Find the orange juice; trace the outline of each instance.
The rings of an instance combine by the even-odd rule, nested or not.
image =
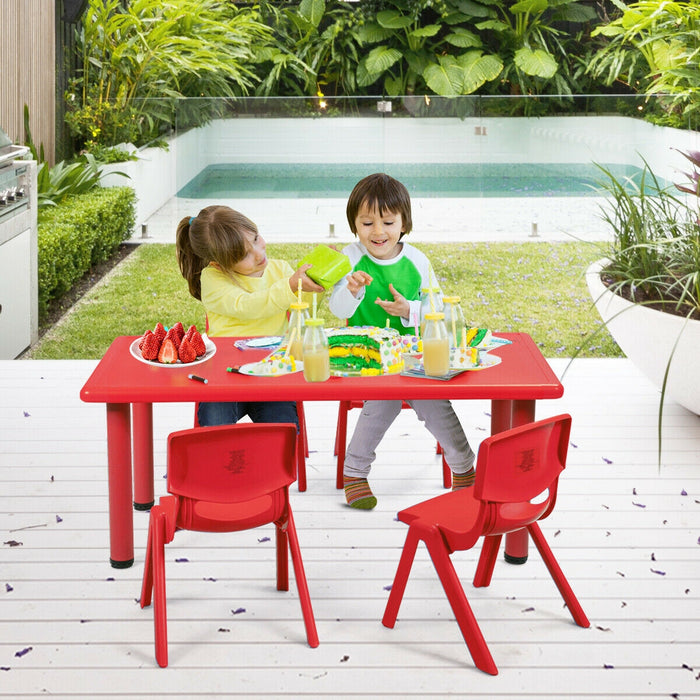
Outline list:
[[[320,382],[328,380],[330,376],[330,368],[328,347],[316,350],[305,350],[303,361],[303,373],[306,381],[313,382]]]
[[[449,365],[450,353],[449,340],[446,336],[441,338],[423,338],[423,362],[425,374],[431,376],[445,376],[449,371]]]

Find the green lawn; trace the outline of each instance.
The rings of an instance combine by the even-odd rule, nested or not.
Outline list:
[[[526,332],[532,336],[546,357],[571,357],[579,348],[584,338],[602,325],[585,285],[584,272],[589,263],[602,256],[602,244],[576,242],[554,243],[505,243],[416,244],[432,261],[444,294],[460,296],[467,323],[489,328],[496,332]],[[99,359],[116,335],[139,335],[159,321],[168,327],[180,320],[186,328],[192,323],[204,330],[204,314],[200,303],[189,296],[186,283],[179,273],[173,244],[145,244],[140,246],[79,302],[64,319],[47,333],[27,357],[37,359]],[[607,331],[603,331],[580,353],[580,357],[616,357],[623,356]],[[293,265],[313,248],[313,244],[268,244],[268,257],[287,259]],[[327,325],[341,324],[328,310],[326,300],[320,300],[319,315],[325,316]]]

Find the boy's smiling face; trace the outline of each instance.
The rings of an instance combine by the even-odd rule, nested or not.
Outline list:
[[[355,228],[358,239],[371,255],[377,259],[384,260],[396,257],[401,249],[399,242],[404,227],[401,214],[385,211],[381,216],[377,207],[370,209],[365,202],[359,209],[355,221]]]

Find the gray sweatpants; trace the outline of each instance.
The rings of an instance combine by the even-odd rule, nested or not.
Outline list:
[[[376,400],[365,402],[346,452],[344,467],[344,476],[359,478],[367,478],[376,456],[375,450],[402,408],[402,401],[392,401]],[[460,422],[449,400],[407,400],[418,417],[441,445],[445,460],[453,473],[461,474],[470,470],[474,464],[475,456],[468,442]]]

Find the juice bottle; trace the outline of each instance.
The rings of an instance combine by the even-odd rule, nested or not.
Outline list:
[[[460,297],[456,296],[446,297],[443,297],[443,311],[445,315],[444,321],[450,340],[450,346],[456,348],[460,346],[463,330],[465,327],[465,319],[460,304]]]
[[[290,305],[290,312],[287,327],[282,345],[284,347],[291,345],[290,350],[290,354],[298,361],[303,360],[303,340],[305,329],[305,323],[309,316],[308,310],[309,304],[305,302],[296,302]]]
[[[429,376],[443,376],[449,373],[450,357],[450,341],[444,321],[444,315],[441,311],[425,314],[426,323],[423,338],[423,362],[425,374]]]
[[[308,318],[305,323],[305,330],[303,342],[303,373],[307,382],[319,382],[326,381],[330,376],[330,368],[329,349],[322,318]]]

